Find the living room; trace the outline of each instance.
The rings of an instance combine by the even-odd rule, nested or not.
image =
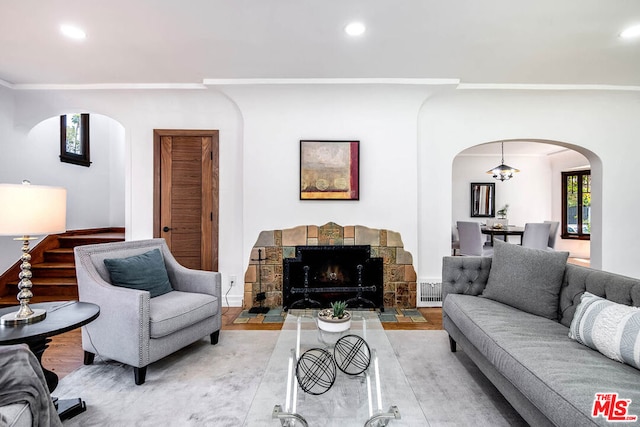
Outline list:
[[[465,2],[459,27],[468,26],[468,37],[490,47],[473,56],[474,43],[463,54],[442,52],[433,47],[446,39],[423,33],[421,42],[412,41],[406,51],[383,50],[384,39],[365,49],[381,50],[366,62],[358,50],[367,41],[339,40],[348,44],[337,57],[313,52],[301,59],[269,62],[253,62],[229,75],[211,68],[186,67],[185,75],[153,74],[142,63],[153,56],[150,51],[138,58],[120,41],[126,59],[98,67],[85,52],[65,70],[54,64],[27,66],[34,57],[44,58],[48,45],[39,38],[30,58],[18,57],[10,62],[21,63],[20,73],[0,65],[0,143],[4,154],[0,162],[0,183],[17,183],[26,178],[34,184],[63,186],[68,189],[67,228],[124,227],[127,241],[153,238],[153,129],[214,129],[219,131],[219,271],[222,275],[222,289],[231,308],[243,306],[244,288],[230,280],[245,277],[253,248],[261,232],[334,222],[342,226],[359,226],[396,231],[411,254],[418,279],[442,282],[442,257],[451,254],[451,228],[455,218],[454,207],[468,202],[468,193],[459,194],[454,162],[463,151],[482,144],[506,141],[505,161],[518,167],[518,159],[510,156],[508,143],[545,142],[580,153],[589,160],[593,182],[592,230],[589,255],[592,268],[640,278],[640,234],[627,217],[640,209],[640,201],[630,193],[629,179],[637,167],[640,106],[637,40],[620,42],[617,35],[632,19],[640,19],[638,6],[627,4],[614,12],[604,5],[584,6],[574,2],[561,13],[563,32],[549,24],[549,40],[538,40],[540,33],[519,35],[507,22],[521,22],[526,14],[500,3],[478,7]],[[360,140],[360,193],[358,201],[313,201],[299,200],[300,139]],[[92,113],[92,166],[86,168],[59,162],[58,115],[73,112]],[[547,194],[556,191],[547,180],[537,183],[535,174],[523,167],[519,176],[497,187],[516,186],[520,180],[538,189],[528,203],[540,208],[534,221],[560,218],[561,212]],[[334,15],[366,16],[370,35],[375,33],[379,15],[390,6],[378,4],[359,12],[326,6]],[[10,237],[0,237],[0,271],[16,262],[19,249]],[[125,12],[120,2],[99,11],[122,14],[126,23],[141,18],[151,4]],[[4,26],[5,33],[32,19],[23,4],[3,15],[17,26]],[[573,52],[554,50],[566,36],[568,21],[578,21]],[[400,28],[412,9],[390,12],[397,27],[378,27],[389,33],[407,36]],[[558,5],[526,5],[527,13],[545,22]],[[242,22],[258,21],[283,7],[255,6],[257,11],[235,10],[252,18]],[[195,51],[196,56],[221,55],[220,63],[235,63],[217,44]],[[411,59],[426,53],[449,65],[440,68],[424,63],[413,69]],[[615,55],[601,56],[588,46],[596,36],[600,45],[615,45]],[[48,5],[36,25],[57,25],[57,15]],[[84,45],[58,42],[52,48],[59,56],[65,49],[82,51]],[[427,6],[412,5],[418,16],[436,26]],[[482,174],[500,160],[498,153],[476,168]],[[516,218],[525,220],[526,206],[511,202]],[[597,28],[587,41],[576,36],[586,28]],[[521,42],[517,49],[502,39],[505,33]],[[500,36],[482,38],[485,28],[494,28]],[[465,58],[464,67],[455,68],[450,57]],[[97,30],[87,28],[89,44]],[[603,10],[613,15],[601,22]],[[459,12],[441,13],[449,19]],[[539,28],[534,19],[527,28]],[[428,3],[435,11],[444,6]],[[575,11],[586,10],[576,20]],[[532,52],[524,60],[521,51]]]

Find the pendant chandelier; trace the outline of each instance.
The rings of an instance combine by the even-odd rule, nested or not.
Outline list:
[[[501,160],[501,164],[492,169],[486,172],[488,174],[492,174],[495,179],[502,181],[508,180],[512,178],[515,173],[519,172],[519,170],[510,166],[506,165],[504,162],[504,144],[505,143],[501,142],[501,153],[502,155]]]

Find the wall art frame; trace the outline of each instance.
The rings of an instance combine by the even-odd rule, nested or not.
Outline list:
[[[300,200],[359,200],[359,141],[335,140],[300,140]]]
[[[495,206],[495,183],[471,183],[471,217],[479,217],[494,218],[496,213]]]

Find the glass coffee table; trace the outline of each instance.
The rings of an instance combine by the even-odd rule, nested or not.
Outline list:
[[[428,425],[426,418],[410,386],[376,313],[372,311],[352,311],[351,328],[345,332],[333,333],[319,330],[316,323],[317,310],[290,310],[285,321],[274,349],[245,421],[245,426],[373,426],[405,426]]]

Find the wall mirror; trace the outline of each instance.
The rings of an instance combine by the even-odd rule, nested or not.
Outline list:
[[[471,217],[495,217],[495,183],[471,183]]]

